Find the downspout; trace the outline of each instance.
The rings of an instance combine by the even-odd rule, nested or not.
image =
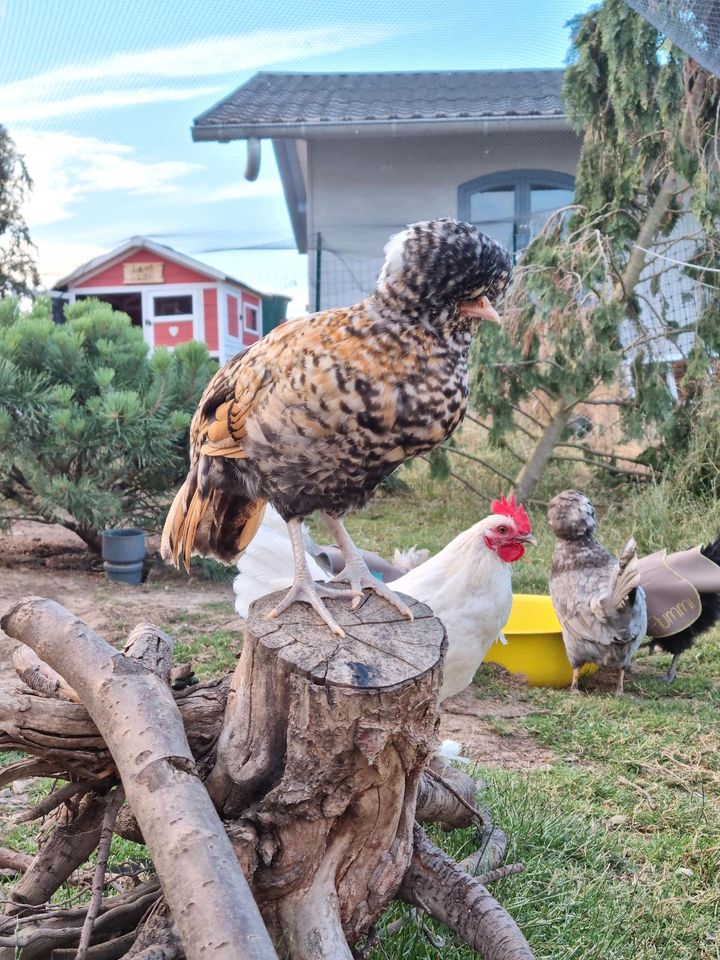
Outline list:
[[[251,137],[247,139],[247,153],[245,173],[244,172],[245,179],[252,182],[256,180],[259,174],[261,159],[261,140],[256,137]]]

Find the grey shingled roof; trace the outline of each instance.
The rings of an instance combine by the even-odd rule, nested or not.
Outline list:
[[[561,99],[563,70],[510,70],[502,71],[402,73],[311,74],[259,72],[229,96],[196,119],[193,130],[194,139],[210,139],[222,129],[236,136],[256,135],[265,126],[275,132],[284,125],[304,124],[319,127],[340,124],[475,120],[506,117],[564,117]]]

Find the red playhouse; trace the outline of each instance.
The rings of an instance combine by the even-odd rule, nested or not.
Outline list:
[[[149,347],[172,347],[192,339],[205,342],[211,355],[217,358],[221,364],[253,343],[285,319],[289,297],[262,293],[216,269],[163,245],[142,237],[133,237],[112,251],[85,264],[57,283],[51,293],[57,305],[55,316],[64,303],[94,297],[129,315],[133,324],[141,327]]]

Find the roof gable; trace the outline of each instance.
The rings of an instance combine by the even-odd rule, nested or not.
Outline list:
[[[132,237],[113,250],[85,263],[55,284],[54,289],[61,291],[81,286],[117,285],[123,263],[138,262],[163,262],[170,267],[165,276],[165,283],[216,282],[226,283],[257,295],[262,295],[259,291],[245,283],[169,247],[143,237]]]

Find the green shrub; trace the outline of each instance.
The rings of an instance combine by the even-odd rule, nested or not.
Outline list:
[[[0,522],[22,517],[61,524],[79,535],[96,552],[100,547],[99,531],[107,527],[135,524],[151,531],[161,524],[169,496],[181,481],[187,468],[187,436],[190,419],[204,388],[216,367],[204,344],[189,342],[171,352],[160,348],[150,355],[140,329],[132,326],[129,317],[94,299],[80,301],[66,308],[66,324],[52,322],[49,299],[38,300],[28,312],[22,312],[13,300],[0,301]]]

